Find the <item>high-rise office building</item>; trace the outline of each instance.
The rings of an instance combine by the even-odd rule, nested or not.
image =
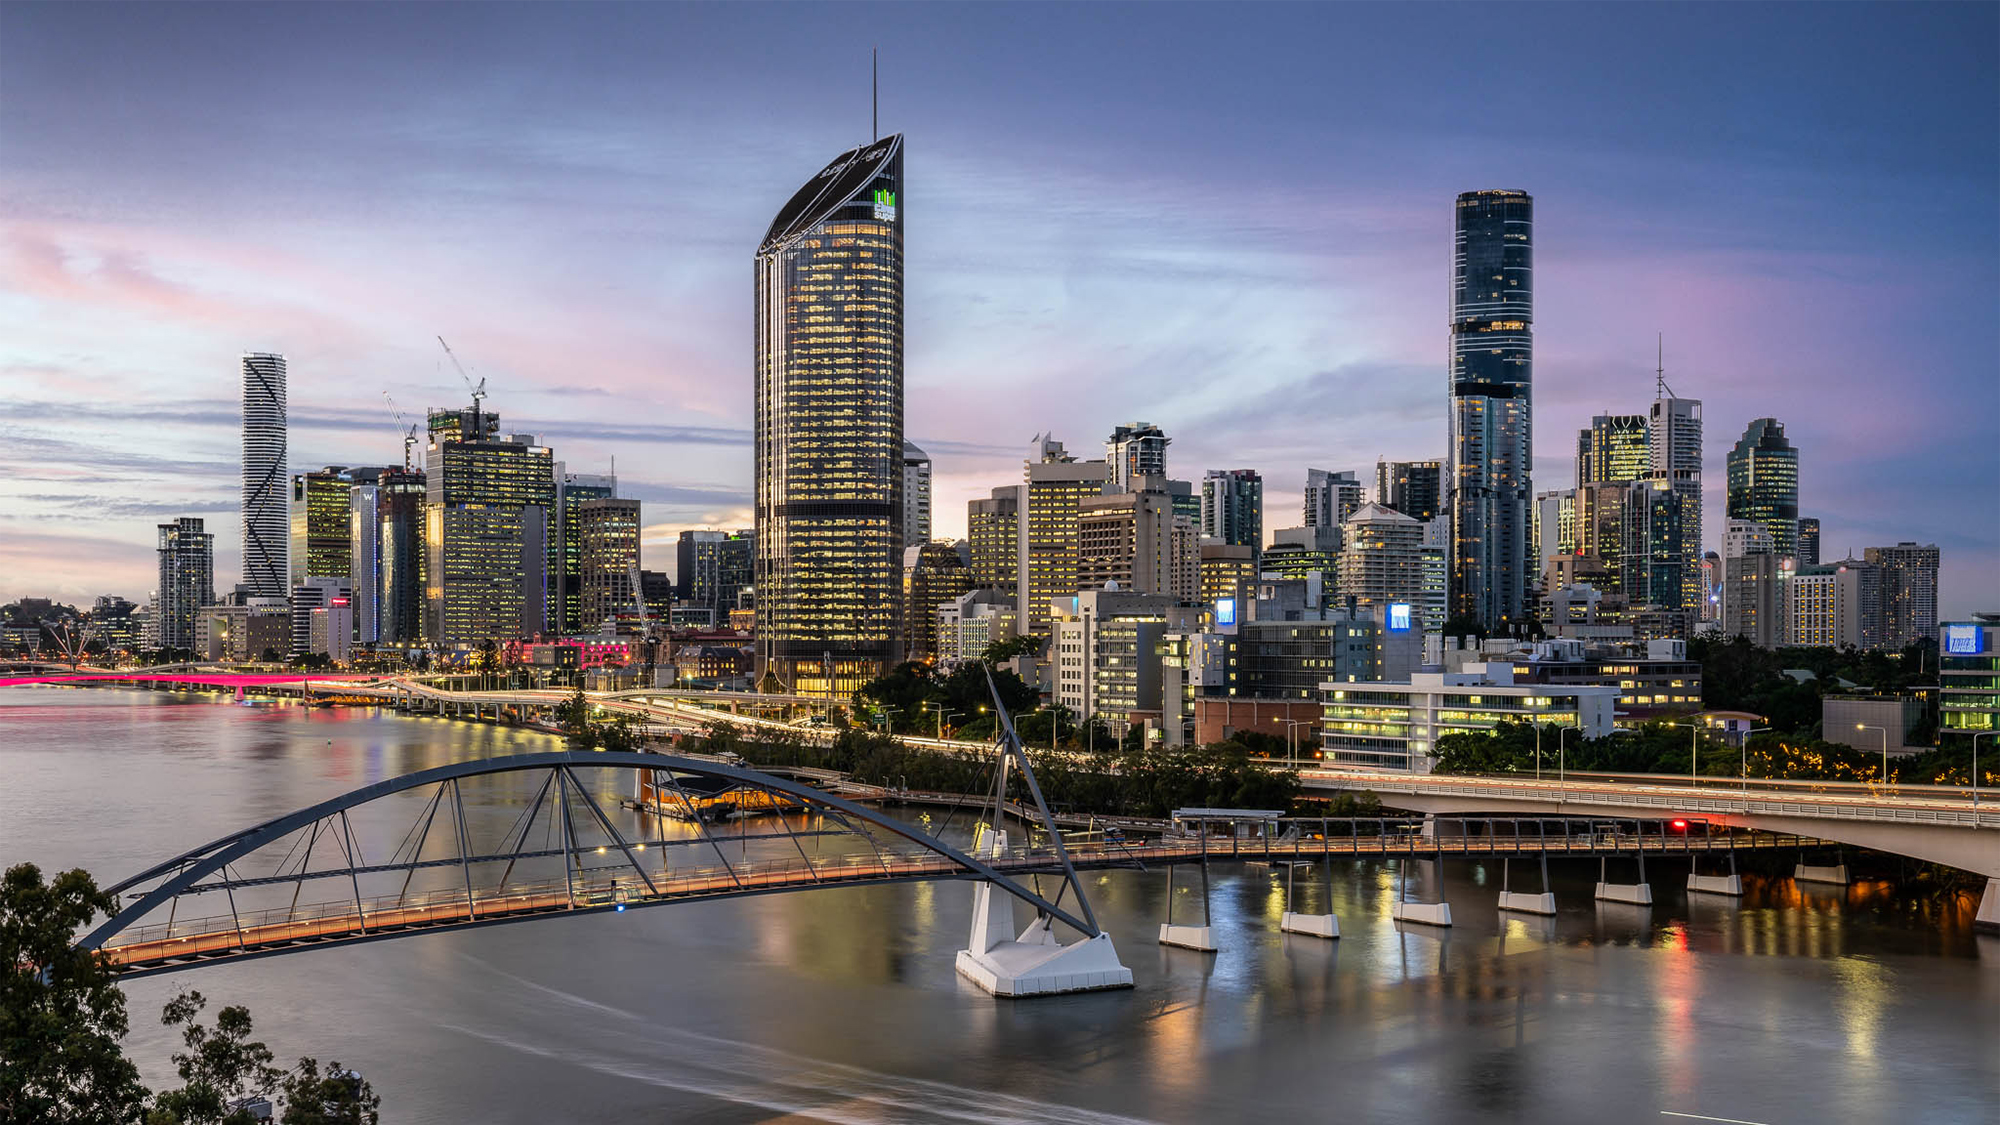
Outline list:
[[[754,599],[755,536],[753,531],[739,529],[728,534],[721,543],[718,552],[717,577],[717,624],[719,628],[732,609],[743,608],[746,591]]]
[[[1303,492],[1302,526],[1338,528],[1365,503],[1364,489],[1356,473],[1349,471],[1335,472],[1308,467]]]
[[[1101,589],[1114,582],[1118,589],[1170,596],[1188,602],[1198,595],[1199,575],[1198,539],[1184,517],[1177,515],[1163,477],[1141,477],[1135,479],[1133,491],[1084,497],[1080,502],[1078,524],[1078,590]]]
[[[1938,619],[1937,608],[1938,573],[1940,559],[1938,546],[1905,541],[1891,547],[1872,547],[1864,550],[1865,561],[1881,569],[1882,646],[1899,648],[1936,635]]]
[[[676,595],[681,602],[698,607],[719,608],[726,614],[727,606],[722,606],[720,593],[723,544],[729,536],[720,530],[698,529],[684,529],[679,534],[676,546]]]
[[[1451,307],[1450,443],[1447,482],[1452,534],[1452,611],[1497,631],[1514,625],[1525,617],[1525,597],[1531,574],[1529,559],[1532,429],[1532,199],[1525,191],[1489,190],[1464,193],[1457,198]]]
[[[486,640],[518,640],[549,631],[553,509],[556,490],[552,452],[525,435],[499,436],[496,415],[477,409],[432,411],[425,477],[424,572],[426,597],[424,639],[448,647],[473,647]]]
[[[1137,484],[1143,477],[1166,477],[1166,450],[1171,441],[1158,426],[1145,421],[1116,426],[1106,443],[1106,458],[1109,490],[1115,493],[1129,493],[1137,491]]]
[[[776,215],[755,256],[754,495],[757,683],[764,688],[844,700],[900,656],[897,628],[904,529],[904,446],[902,137],[898,134],[845,151],[799,189]]]
[[[1588,428],[1579,431],[1576,476],[1579,484],[1606,482],[1627,482],[1644,478],[1651,470],[1651,460],[1648,417],[1643,415],[1596,415]]]
[[[1538,492],[1535,502],[1534,539],[1536,546],[1536,568],[1538,574],[1546,571],[1549,559],[1557,555],[1575,555],[1580,551],[1577,503],[1581,489],[1573,489]]]
[[[1442,461],[1396,461],[1378,460],[1377,473],[1376,502],[1425,523],[1433,521],[1442,510]]]
[[[416,469],[385,470],[377,479],[379,584],[377,598],[378,644],[413,645],[422,641],[425,599],[424,542],[426,489],[424,473]]]
[[[1802,566],[1815,566],[1819,564],[1820,542],[1820,522],[1817,518],[1803,517],[1798,522],[1797,558]]]
[[[355,642],[367,645],[378,644],[381,638],[382,543],[380,491],[382,478],[397,470],[368,468],[351,470],[352,484],[349,491],[349,547],[352,600],[351,607]]]
[[[555,549],[550,574],[551,605],[549,615],[555,629],[565,634],[594,631],[598,623],[584,610],[581,512],[583,504],[591,500],[613,498],[616,494],[616,479],[613,475],[568,473],[562,463],[555,465],[556,492],[554,522],[556,532],[552,545]]]
[[[1732,520],[1754,520],[1769,528],[1773,551],[1780,556],[1796,556],[1798,521],[1798,452],[1787,440],[1782,423],[1770,417],[1752,421],[1729,454],[1727,517]]]
[[[1263,546],[1262,521],[1262,479],[1254,469],[1208,470],[1201,483],[1201,518],[1199,530],[1202,537],[1228,544],[1251,547],[1253,559],[1260,555]]]
[[[203,519],[185,517],[158,526],[158,591],[154,624],[160,648],[193,649],[198,642],[200,608],[215,603],[213,572],[213,535],[205,532]]]
[[[291,480],[289,574],[292,585],[297,586],[307,577],[351,578],[352,565],[351,500],[352,476],[345,466],[329,466],[323,469],[294,475]]]
[[[631,581],[640,561],[641,501],[629,498],[596,497],[574,501],[574,520],[577,525],[579,586],[577,616],[581,622],[575,632],[593,632],[620,614],[635,613],[640,591],[634,589]]]
[[[930,542],[932,530],[932,462],[928,455],[912,442],[905,440],[903,444],[903,469],[904,541],[905,548]]]
[[[1656,397],[1649,414],[1650,480],[1666,483],[1677,497],[1679,542],[1673,555],[1682,583],[1682,597],[1678,607],[1669,602],[1658,603],[1681,611],[1685,616],[1696,616],[1701,597],[1700,564],[1704,544],[1702,464],[1703,431],[1702,401],[1676,397],[1664,381],[1663,364],[1658,373]],[[1656,581],[1653,585],[1664,590],[1664,583]]]
[[[282,598],[288,594],[287,429],[287,373],[285,357],[276,354],[246,353],[241,359],[242,459],[241,515],[243,538],[243,578],[247,595]]]
[[[935,541],[906,548],[903,555],[901,601],[903,617],[904,659],[914,661],[934,660],[939,652],[939,608],[946,604],[955,604],[958,598],[974,589],[972,573],[958,546],[950,542]]]
[[[1024,466],[1016,588],[1023,603],[1019,610],[1020,630],[1026,634],[1049,636],[1053,599],[1074,596],[1079,589],[1079,557],[1077,537],[1081,503],[1085,498],[1102,494],[1109,465],[1101,460],[1080,462],[1067,453],[1062,443],[1042,434],[1032,443]]]
[[[1009,599],[1014,595],[1020,560],[1020,526],[1019,501],[1021,485],[1008,485],[992,489],[989,498],[968,501],[968,538],[973,576],[978,588],[995,590]]]

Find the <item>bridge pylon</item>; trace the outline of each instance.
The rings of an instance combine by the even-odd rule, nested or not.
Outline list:
[[[1079,940],[1063,945],[1054,933],[1055,917],[1037,907],[1034,919],[1016,934],[1012,900],[989,879],[975,885],[968,945],[956,957],[957,972],[988,993],[998,996],[1025,997],[1132,987],[1132,972],[1119,961],[1111,938],[1097,922],[1009,714],[987,669],[987,678],[999,723],[992,827],[974,851],[979,858],[991,861],[1009,856],[1004,804],[1010,764],[1019,768],[1064,880],[1063,891],[1073,892],[1085,927]]]

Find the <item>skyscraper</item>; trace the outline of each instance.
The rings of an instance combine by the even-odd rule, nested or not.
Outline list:
[[[905,548],[901,568],[901,603],[903,618],[904,659],[915,661],[934,660],[939,651],[939,606],[952,602],[974,588],[972,574],[959,547],[949,542],[935,541]]]
[[[968,537],[973,577],[978,588],[992,589],[1011,599],[1015,595],[1020,557],[1020,485],[1008,485],[992,489],[989,498],[968,501]]]
[[[614,475],[569,473],[560,462],[555,467],[556,481],[552,569],[549,583],[551,602],[549,614],[552,629],[565,634],[594,631],[601,619],[594,619],[584,609],[584,583],[582,506],[592,500],[616,497],[616,479]]]
[[[1663,359],[1656,370],[1656,397],[1649,412],[1650,481],[1664,483],[1676,498],[1678,541],[1665,555],[1655,554],[1655,562],[1668,561],[1678,568],[1681,594],[1679,606],[1665,600],[1658,603],[1681,611],[1686,626],[1698,616],[1704,593],[1700,566],[1703,547],[1703,500],[1702,467],[1703,430],[1701,401],[1677,397],[1665,383]],[[1663,596],[1669,591],[1670,581],[1656,574],[1648,581]]]
[[[1815,566],[1819,564],[1820,541],[1820,521],[1816,518],[1802,517],[1798,522],[1797,558],[1802,566]]]
[[[903,538],[905,547],[922,545],[930,542],[932,530],[932,487],[933,469],[931,459],[923,450],[906,439],[903,443],[903,493],[904,515]]]
[[[757,683],[763,688],[844,699],[896,660],[904,522],[902,137],[898,134],[845,151],[799,189],[777,214],[755,256],[754,359]]]
[[[373,646],[381,640],[381,592],[382,586],[380,481],[399,470],[366,468],[352,470],[349,494],[349,575],[351,580],[354,641]]]
[[[241,513],[243,537],[243,581],[250,596],[283,598],[288,595],[287,519],[287,373],[285,357],[276,354],[246,353],[241,357],[242,461]]]
[[[1579,485],[1602,482],[1627,482],[1644,478],[1651,471],[1651,461],[1648,418],[1643,415],[1598,415],[1593,417],[1589,428],[1579,431],[1577,459],[1577,481]]]
[[[1303,494],[1303,527],[1339,528],[1365,503],[1363,487],[1356,473],[1349,471],[1335,472],[1308,467]]]
[[[1423,549],[1425,532],[1424,523],[1380,504],[1369,504],[1356,511],[1345,524],[1343,538],[1345,544],[1338,561],[1338,597],[1364,607],[1385,606],[1394,603],[1417,604],[1423,600],[1424,586]],[[1425,621],[1424,628],[1436,628],[1441,623]]]
[[[1442,463],[1434,460],[1405,462],[1378,460],[1376,502],[1425,523],[1434,520],[1442,510]]]
[[[604,622],[624,613],[633,613],[640,593],[631,586],[640,559],[641,501],[627,498],[596,497],[576,501],[574,518],[577,526],[579,588],[575,613],[580,622],[576,631],[596,631]]]
[[[378,643],[413,645],[422,640],[425,593],[424,573],[425,473],[406,468],[383,471],[377,480],[379,545]]]
[[[1901,648],[1923,638],[1935,638],[1937,631],[1937,594],[1940,556],[1938,546],[1905,541],[1891,547],[1872,547],[1864,550],[1865,561],[1881,569],[1882,645]]]
[[[1643,576],[1625,574],[1632,552],[1625,524],[1634,484],[1651,473],[1648,417],[1641,415],[1596,415],[1588,428],[1579,431],[1576,458],[1577,488],[1574,503],[1575,553],[1595,557],[1607,572],[1617,577],[1620,590],[1645,584]],[[1553,552],[1542,546],[1537,566],[1545,566]]]
[[[1202,537],[1223,543],[1250,547],[1253,560],[1261,554],[1263,544],[1262,521],[1262,479],[1254,469],[1208,470],[1201,483],[1201,518],[1199,528]]]
[[[1031,444],[1024,468],[1024,483],[1021,490],[1019,556],[1016,585],[1021,602],[1018,613],[1021,633],[1048,636],[1053,618],[1052,600],[1074,596],[1079,591],[1079,518],[1082,499],[1101,494],[1109,471],[1106,461],[1077,461],[1060,442],[1042,434]]]
[[[1166,450],[1171,441],[1158,426],[1146,421],[1116,426],[1106,443],[1106,459],[1109,477],[1108,490],[1114,493],[1131,493],[1137,491],[1141,477],[1166,477]]]
[[[1520,190],[1487,190],[1460,194],[1456,206],[1451,321],[1449,509],[1453,539],[1451,574],[1453,614],[1470,617],[1490,629],[1506,628],[1521,621],[1530,573],[1528,551],[1531,488],[1532,294],[1532,198]]]
[[[1798,523],[1798,453],[1786,438],[1783,425],[1772,417],[1753,420],[1729,454],[1727,517],[1732,520],[1752,520],[1764,524],[1770,532],[1773,552],[1784,557],[1796,555]]]
[[[307,577],[352,578],[351,492],[354,478],[345,466],[329,466],[323,469],[294,475],[291,482],[290,521],[289,582],[296,587]]]
[[[552,452],[526,435],[497,435],[497,416],[482,410],[431,412],[425,478],[424,571],[426,596],[424,634],[427,641],[450,647],[473,647],[484,641],[522,639],[549,630],[551,543],[555,489]]]
[[[158,645],[162,648],[193,649],[197,642],[200,608],[215,602],[213,575],[213,535],[205,533],[203,519],[182,517],[173,522],[158,525],[158,575],[159,587],[156,615]]]

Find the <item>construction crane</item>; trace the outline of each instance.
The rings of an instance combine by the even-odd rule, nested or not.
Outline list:
[[[652,625],[644,596],[642,574],[637,559],[628,560],[628,575],[635,607],[639,618],[642,641],[650,641],[652,637]]]
[[[485,395],[485,380],[484,375],[475,385],[461,362],[440,335],[437,337],[442,348],[451,361],[472,394],[475,433],[482,432],[482,402]]]
[[[403,469],[407,473],[412,471],[412,450],[418,439],[418,425],[407,423],[406,418],[395,404],[388,392],[384,390],[383,397],[403,433]]]

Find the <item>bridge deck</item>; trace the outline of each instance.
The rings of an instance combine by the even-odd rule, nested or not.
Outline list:
[[[475,888],[470,907],[464,890],[334,901],[291,908],[177,920],[131,928],[126,940],[104,947],[103,955],[130,976],[165,971],[195,963],[268,954],[304,946],[367,940],[422,931],[498,923],[563,912],[615,910],[697,898],[727,897],[830,886],[974,877],[948,859],[933,853],[838,856],[813,862],[754,863],[650,873],[651,887],[629,868],[611,879],[585,872],[569,881],[550,881],[506,888]],[[1422,837],[1414,834],[1300,839],[1213,838],[1071,848],[1076,867],[1096,869],[1219,860],[1288,861],[1369,856],[1686,854],[1817,845],[1818,841],[1770,834],[1662,836],[1606,832],[1542,838],[1483,835]],[[1052,850],[1026,849],[989,861],[1005,874],[1062,874]]]

